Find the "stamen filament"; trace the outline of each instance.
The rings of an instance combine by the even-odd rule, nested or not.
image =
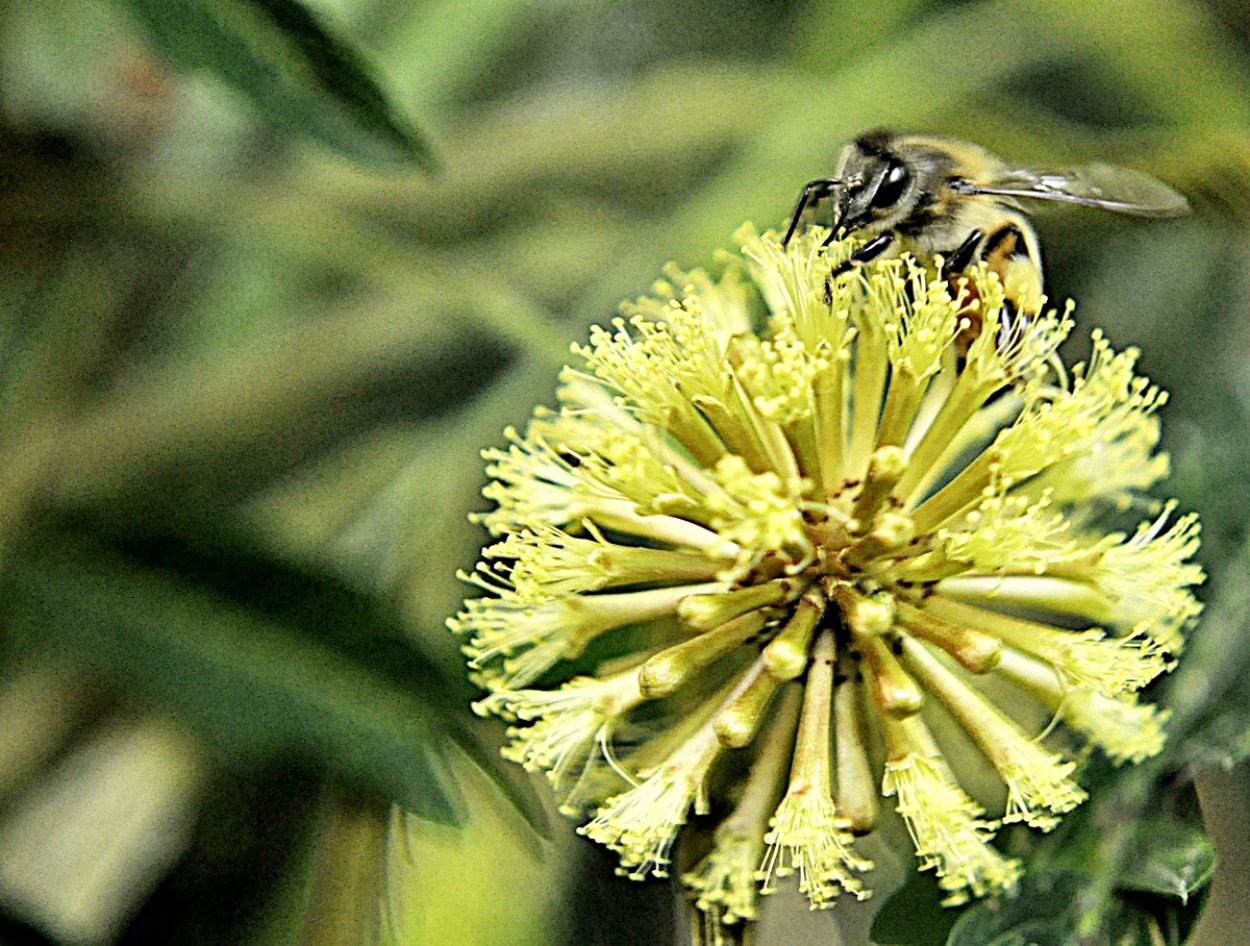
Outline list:
[[[916,682],[901,665],[888,643],[881,637],[866,637],[858,642],[859,650],[871,672],[876,700],[884,714],[898,718],[914,715],[921,709],[924,699],[923,694]]]
[[[805,593],[796,606],[789,621],[765,648],[763,654],[769,673],[780,681],[796,679],[807,666],[809,649],[814,629],[825,611],[827,601],[819,588],[812,588]]]
[[[731,410],[721,400],[705,395],[695,395],[691,400],[708,419],[712,426],[729,447],[729,451],[742,457],[753,472],[762,473],[772,469],[766,451],[749,421]]]
[[[969,671],[976,674],[984,674],[995,668],[1000,663],[1002,652],[1002,642],[990,634],[972,630],[965,626],[944,620],[929,612],[901,602],[898,608],[897,621],[914,635],[940,647]]]
[[[859,494],[852,506],[853,531],[861,535],[867,532],[875,516],[906,469],[906,459],[901,448],[894,446],[882,446],[872,453]]]
[[[695,631],[709,630],[750,611],[792,600],[805,590],[809,583],[788,579],[778,579],[758,585],[752,585],[717,593],[697,593],[684,596],[677,608],[677,612],[686,626]]]
[[[714,721],[714,728],[718,738],[726,748],[739,749],[751,744],[763,719],[764,714],[776,691],[780,681],[766,672],[764,661],[761,656],[744,676],[749,682],[734,701],[718,713]]]
[[[1058,824],[1058,815],[1071,810],[1083,801],[1087,795],[1070,779],[1076,763],[1063,762],[1043,749],[990,703],[968,687],[930,653],[923,644],[905,637],[902,643],[908,667],[923,683],[928,690],[936,694],[977,744],[1008,787],[1008,802],[1004,822],[1024,821],[1033,827],[1048,831]]]
[[[846,818],[853,834],[865,834],[872,831],[875,826],[878,814],[877,788],[870,761],[861,704],[861,684],[853,677],[844,673],[839,677],[835,677],[834,706],[838,811]]]
[[[667,648],[647,660],[638,671],[640,689],[648,699],[656,699],[669,695],[697,674],[760,632],[765,622],[765,617],[757,611],[740,616],[688,640]]]
[[[845,475],[845,436],[844,415],[846,407],[846,397],[843,389],[845,378],[842,368],[843,360],[841,356],[825,350],[821,352],[827,358],[830,368],[817,375],[813,388],[815,406],[816,432],[818,438],[820,482],[826,497],[832,496],[840,486]]]

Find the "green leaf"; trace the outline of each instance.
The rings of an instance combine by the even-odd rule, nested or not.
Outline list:
[[[1186,903],[1191,895],[1208,883],[1215,869],[1216,861],[1214,846],[1199,828],[1170,817],[1160,815],[1148,819],[1137,827],[1133,848],[1117,882],[1121,888],[1177,898]]]
[[[456,795],[441,773],[440,753],[450,742],[455,723],[436,701],[448,688],[428,667],[405,686],[358,659],[254,607],[245,608],[95,544],[61,539],[11,549],[3,595],[11,632],[28,637],[45,654],[60,654],[90,669],[110,675],[141,696],[171,710],[228,760],[286,759],[319,766],[339,778],[433,820],[454,823],[457,817]],[[349,614],[326,609],[316,620],[329,629]]]
[[[137,16],[159,48],[176,64],[185,69],[210,71],[248,97],[270,121],[291,131],[307,134],[360,161],[389,165],[414,163],[430,171],[436,165],[431,150],[421,134],[396,114],[359,52],[327,29],[297,0],[119,0]]]

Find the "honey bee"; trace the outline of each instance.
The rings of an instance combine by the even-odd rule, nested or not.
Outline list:
[[[959,274],[981,261],[1000,278],[1011,313],[1029,316],[1041,305],[1043,281],[1039,243],[1021,200],[1055,201],[1140,216],[1161,218],[1183,215],[1190,209],[1185,198],[1167,185],[1143,173],[1102,163],[1048,171],[1015,166],[976,145],[950,138],[874,131],[857,138],[842,149],[834,177],[813,179],[803,187],[782,244],[788,244],[806,214],[829,201],[831,236],[857,234],[871,238],[831,272],[831,279],[874,259],[905,250],[919,256],[942,255],[942,275],[957,289]]]

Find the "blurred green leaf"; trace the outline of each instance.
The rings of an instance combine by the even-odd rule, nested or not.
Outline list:
[[[946,946],[1049,946],[1054,943],[1087,946],[1123,946],[1127,944],[1180,944],[1199,915],[1215,863],[1213,847],[1203,833],[1191,782],[1168,776],[1168,757],[1162,755],[1135,768],[1122,770],[1094,762],[1082,780],[1093,796],[1045,837],[1016,832],[1017,853],[1025,855],[1026,872],[1015,894],[971,906],[952,931]]]
[[[552,13],[552,8],[534,4],[531,0],[424,0],[418,4],[379,3],[373,9],[382,26],[375,30],[376,42],[388,51],[393,51],[405,76],[409,100],[420,103],[423,111],[447,107],[455,101],[457,93],[481,79],[484,66],[517,40],[517,35]]]
[[[1010,15],[1033,19],[1074,55],[1088,56],[1107,71],[1116,93],[1106,98],[1140,99],[1157,121],[1171,120],[1183,126],[1201,122],[1214,127],[1246,127],[1250,120],[1246,91],[1250,86],[1250,73],[1244,53],[1201,2],[1193,0],[1134,0],[1130,3],[1091,3],[1084,0],[1047,0],[1041,4],[1027,0],[1009,0],[999,6]]]
[[[1190,896],[1209,882],[1216,865],[1215,851],[1211,842],[1197,827],[1167,816],[1156,815],[1138,826],[1134,845],[1118,881],[1122,888],[1174,897],[1186,903]]]
[[[396,113],[358,51],[327,29],[297,0],[119,0],[133,11],[162,51],[182,68],[210,71],[246,95],[275,125],[311,136],[359,160],[381,164],[415,164],[430,171],[436,163],[424,137]]]
[[[1070,946],[1073,941],[1071,934],[1077,915],[1081,877],[1072,873],[1027,874],[1013,895],[977,904],[964,912],[953,928],[947,941],[947,946]]]
[[[72,432],[59,428],[56,491],[65,505],[100,509],[109,504],[131,521],[154,516],[159,524],[198,508],[217,509],[347,439],[359,437],[378,421],[397,418],[412,422],[454,408],[473,396],[511,356],[499,344],[456,323],[452,314],[424,317],[396,304],[363,312],[338,312],[288,331],[275,332],[168,368],[159,367],[129,379],[114,397],[99,400],[77,420]]]
[[[241,582],[233,599],[168,574],[183,564],[167,549],[160,550],[162,569],[92,543],[61,540],[27,544],[11,554],[5,596],[11,627],[45,653],[62,653],[91,669],[105,672],[174,712],[230,760],[264,757],[290,758],[318,765],[341,779],[438,822],[458,820],[456,794],[441,773],[440,755],[455,740],[488,771],[504,766],[464,737],[459,721],[466,716],[459,689],[447,683],[394,633],[382,633],[362,597],[296,581],[279,567],[262,568],[257,560],[233,577]],[[489,772],[531,818],[537,806],[505,774]]]

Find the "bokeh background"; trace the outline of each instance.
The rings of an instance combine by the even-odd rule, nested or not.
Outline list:
[[[1090,326],[1145,350],[1139,367],[1173,394],[1164,414],[1174,493],[1203,516],[1208,613],[1181,668],[1152,695],[1174,707],[1168,754],[1133,774],[1093,771],[1096,799],[1030,856],[1037,876],[1009,911],[941,912],[926,880],[873,907],[879,943],[1067,943],[1241,943],[1249,903],[1246,752],[1250,745],[1247,511],[1250,507],[1250,7],[1238,0],[540,0],[10,0],[0,4],[0,944],[455,944],[529,946],[682,942],[685,919],[668,886],[615,879],[610,858],[575,836],[534,783],[496,760],[501,727],[473,719],[456,642],[442,625],[465,593],[454,572],[472,564],[484,537],[465,517],[483,504],[480,450],[553,396],[555,372],[587,328],[648,287],[666,261],[710,265],[741,221],[780,225],[804,181],[828,173],[841,142],[873,126],[956,134],[1034,167],[1105,160],[1152,172],[1190,196],[1194,215],[1166,223],[1063,210],[1038,214],[1052,296],[1078,299],[1074,359]],[[794,941],[865,943],[871,923],[793,916],[780,897],[773,926]]]

